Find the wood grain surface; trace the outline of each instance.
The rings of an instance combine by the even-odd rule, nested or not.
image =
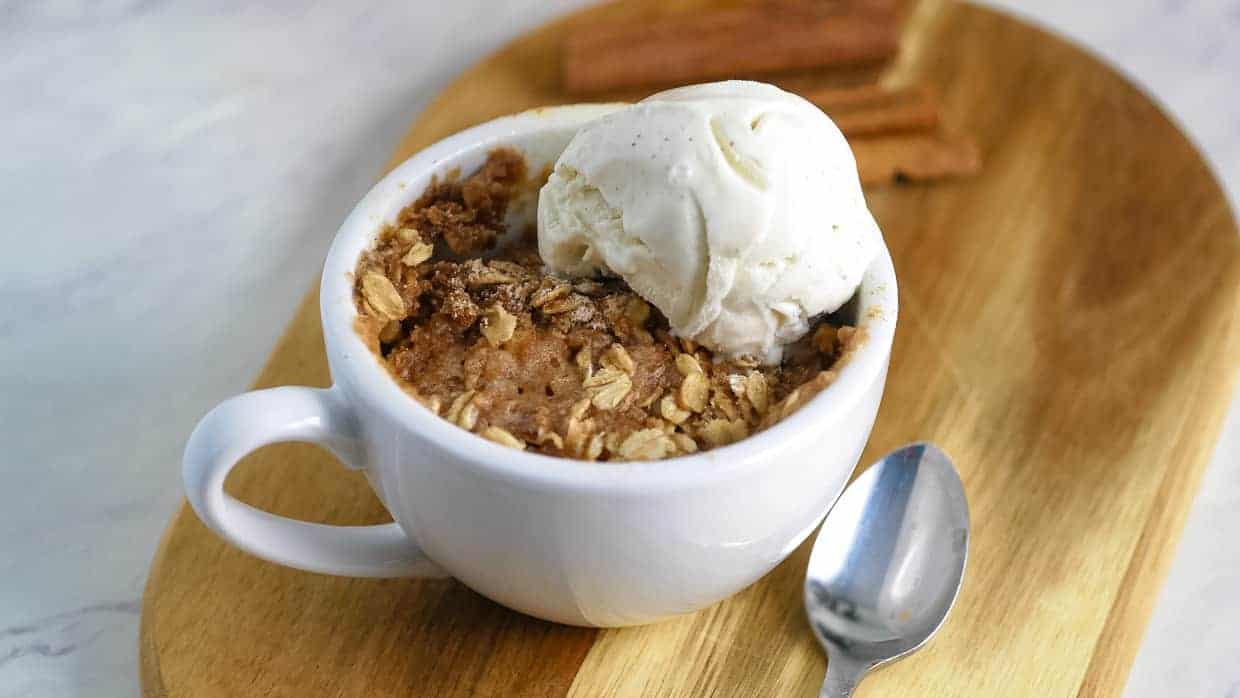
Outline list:
[[[867,192],[901,277],[901,315],[884,402],[863,462],[912,439],[933,439],[956,457],[967,490],[974,528],[970,565],[957,608],[938,637],[923,651],[867,678],[858,696],[1119,696],[1229,400],[1240,353],[1240,238],[1223,194],[1199,155],[1156,106],[1114,72],[1059,39],[988,10],[928,0],[914,7],[894,80],[923,80],[939,89],[948,119],[976,135],[987,163],[979,178],[929,186],[900,186]],[[141,672],[145,696],[394,696],[521,695],[814,696],[826,665],[802,618],[800,590],[807,546],[757,584],[724,603],[684,618],[641,628],[601,631],[545,624],[499,607],[452,581],[356,580],[302,573],[263,562],[221,543],[184,506],[172,522],[152,564],[141,621]],[[565,101],[558,91],[558,48],[569,23],[683,11],[718,3],[645,1],[590,9],[527,35],[458,78],[417,120],[392,162],[468,125],[528,107]],[[388,518],[362,478],[312,446],[279,444],[253,454],[228,482],[235,496],[278,513],[328,523],[369,523]],[[329,385],[314,293],[305,301],[255,385]]]

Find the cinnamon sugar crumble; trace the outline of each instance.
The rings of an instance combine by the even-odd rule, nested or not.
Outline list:
[[[476,172],[463,179],[456,175],[434,181],[359,260],[355,288],[360,333],[412,395],[442,418],[497,443],[543,454],[604,461],[657,459],[704,450],[737,441],[788,416],[834,380],[834,371],[862,341],[855,328],[822,322],[803,340],[787,348],[782,365],[761,367],[753,359],[720,360],[690,340],[671,336],[666,319],[618,279],[564,280],[545,274],[532,229],[511,236],[504,223],[510,200],[542,182],[530,180],[523,157],[511,149],[496,149]]]

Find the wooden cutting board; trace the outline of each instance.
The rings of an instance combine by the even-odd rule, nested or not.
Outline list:
[[[901,276],[901,314],[886,396],[863,463],[910,439],[936,440],[958,459],[975,526],[968,574],[955,611],[938,637],[923,651],[866,679],[859,696],[1119,695],[1225,412],[1240,359],[1240,236],[1223,194],[1196,150],[1147,97],[1083,51],[1008,17],[969,6],[924,1],[913,12],[898,72],[939,86],[951,120],[977,135],[987,164],[981,178],[931,186],[901,186],[868,192]],[[826,665],[802,618],[800,588],[808,546],[754,586],[714,608],[654,626],[604,631],[551,625],[505,610],[452,581],[342,579],[298,572],[263,562],[221,543],[184,506],[173,521],[152,564],[141,629],[141,676],[146,696],[381,696],[529,695],[814,696]],[[421,116],[398,148],[394,162],[454,131],[501,114],[565,99],[557,91],[558,45],[570,23],[693,9],[705,1],[644,2],[588,10],[528,34],[460,77]],[[374,523],[387,518],[363,480],[312,446],[280,445],[255,453],[229,482],[234,495],[274,512],[329,523]],[[255,385],[329,385],[315,295],[303,304]]]

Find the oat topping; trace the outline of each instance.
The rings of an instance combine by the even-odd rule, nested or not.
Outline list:
[[[403,264],[410,267],[415,267],[424,262],[430,259],[433,254],[433,246],[429,244],[418,241],[413,244],[402,259]]]
[[[633,432],[620,443],[618,449],[619,455],[626,460],[653,460],[663,458],[676,450],[675,442],[660,428],[648,428]]]
[[[759,415],[765,414],[769,405],[769,399],[768,386],[766,378],[761,372],[750,372],[744,382],[744,395]]]
[[[399,293],[391,281],[381,273],[375,272],[368,272],[362,278],[362,291],[365,300],[378,316],[392,320],[402,320],[405,315],[405,305]]]
[[[502,428],[497,426],[490,426],[480,431],[480,436],[499,444],[519,450],[524,450],[526,446],[524,442],[509,432]]]
[[[693,374],[702,374],[703,372],[700,364],[695,357],[688,353],[681,353],[676,356],[675,361],[676,368],[680,372],[682,376],[689,376]]]
[[[605,353],[602,360],[603,366],[605,367],[618,369],[628,374],[632,374],[636,367],[634,362],[623,345],[617,343],[610,346]]]
[[[701,436],[710,446],[715,447],[726,445],[740,440],[748,436],[748,427],[744,420],[735,419],[711,419],[704,424],[701,430]]]
[[[477,173],[435,181],[358,262],[356,292],[359,331],[411,394],[446,421],[510,448],[593,461],[652,460],[687,454],[735,442],[788,416],[834,380],[834,371],[861,339],[852,327],[837,327],[822,320],[806,340],[789,348],[780,366],[761,366],[749,356],[724,361],[688,339],[671,336],[666,319],[618,278],[564,280],[546,275],[531,231],[508,231],[503,223],[510,199],[536,188],[519,153],[495,150]]]
[[[689,411],[681,408],[673,395],[669,394],[662,398],[659,405],[660,415],[671,424],[678,425],[686,421],[693,414]]]
[[[586,380],[582,384],[590,398],[592,405],[601,410],[609,410],[617,407],[632,390],[632,382],[629,375],[618,369],[609,367],[602,369]]]
[[[485,312],[481,320],[480,332],[493,347],[499,347],[512,338],[517,324],[516,318],[497,303]]]

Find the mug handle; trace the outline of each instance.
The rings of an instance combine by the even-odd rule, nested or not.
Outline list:
[[[346,464],[356,468],[363,461],[355,418],[336,390],[301,387],[280,387],[241,394],[218,405],[199,422],[187,442],[183,463],[183,478],[188,500],[200,519],[217,534],[245,551],[272,562],[312,572],[362,577],[439,577],[448,576],[411,542],[397,523],[365,526],[340,526],[311,523],[274,515],[243,503],[224,492],[224,479],[242,457],[261,446],[286,441],[308,442],[325,447]]]

